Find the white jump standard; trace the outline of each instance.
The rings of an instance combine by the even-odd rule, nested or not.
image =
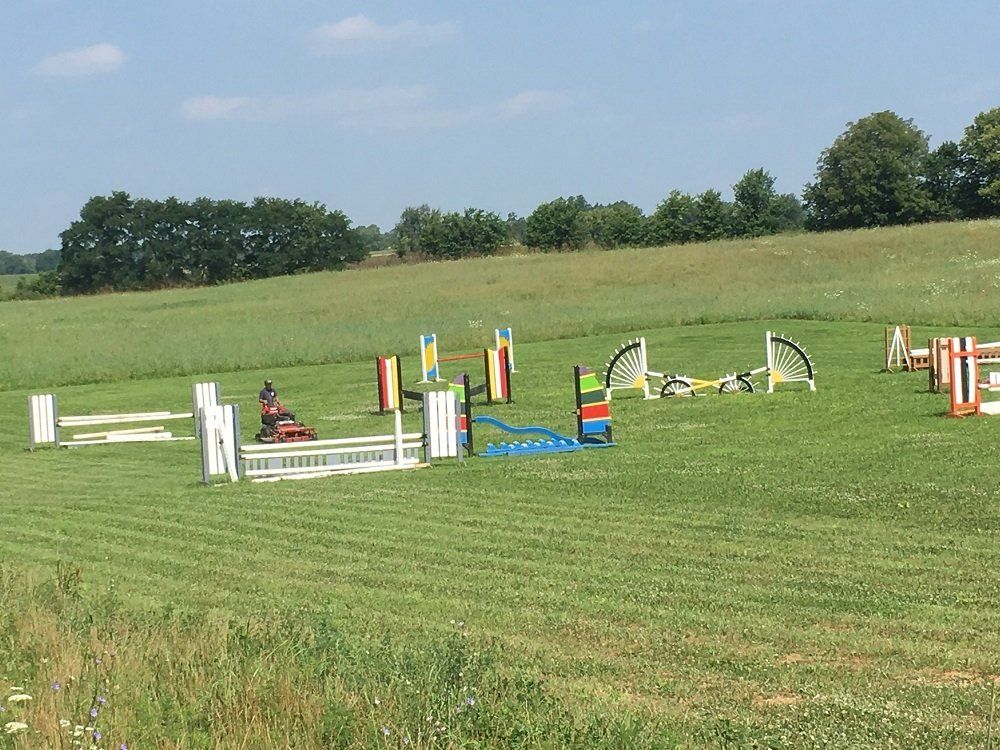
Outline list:
[[[435,458],[453,458],[462,461],[462,446],[459,440],[460,409],[457,395],[449,390],[425,393],[423,400],[424,417],[423,432],[403,433],[400,410],[394,410],[394,430],[391,434],[320,440],[303,443],[285,443],[258,445],[241,445],[238,406],[233,405],[204,407],[200,412],[202,451],[202,482],[210,485],[216,477],[227,476],[233,482],[243,479],[259,482],[327,477],[342,474],[357,474],[428,467]]]
[[[167,410],[125,413],[59,416],[57,397],[53,394],[42,394],[29,396],[29,450],[44,446],[63,447],[77,447],[121,443],[194,440],[198,432],[196,415],[203,406],[218,405],[220,398],[219,383],[196,383],[192,389],[193,411],[176,413]],[[162,425],[143,427],[132,427],[77,433],[67,442],[60,437],[60,427],[67,430],[95,426],[132,425],[153,422],[165,422],[174,420],[193,420],[195,431],[195,436],[175,436]]]

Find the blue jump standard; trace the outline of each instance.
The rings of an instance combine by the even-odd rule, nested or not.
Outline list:
[[[515,427],[507,424],[491,416],[475,416],[472,422],[489,424],[511,434],[520,435],[541,435],[546,439],[506,442],[502,442],[498,445],[489,443],[486,451],[477,454],[482,457],[490,457],[572,452],[588,448],[612,446],[613,443],[586,440],[582,442],[576,438],[560,435],[549,429],[537,426]]]

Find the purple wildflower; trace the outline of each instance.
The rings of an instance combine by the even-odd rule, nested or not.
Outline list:
[[[96,700],[97,700],[98,704],[102,706],[106,705],[107,701],[105,697],[103,696],[98,696]]]
[[[95,741],[99,741],[101,740],[103,735],[102,735],[100,731],[95,729],[92,736]]]
[[[391,734],[391,730],[387,727],[383,726],[381,730],[382,734],[387,737]]]
[[[89,714],[91,718],[95,718],[97,717],[99,712],[97,707],[92,707],[89,712]]]
[[[61,684],[57,681],[53,681],[51,684],[51,688],[53,692],[58,692],[61,688]]]
[[[466,705],[470,707],[474,706],[475,702],[475,698],[470,696],[466,698]]]
[[[128,750],[127,744],[123,742],[124,743],[121,743],[119,750]]]

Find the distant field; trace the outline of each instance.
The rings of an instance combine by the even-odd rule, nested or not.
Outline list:
[[[14,291],[17,285],[20,280],[30,280],[35,278],[36,274],[8,275],[0,274],[0,299],[4,298]]]
[[[411,354],[419,332],[437,331],[444,351],[479,345],[490,326],[511,323],[519,340],[540,341],[681,324],[771,318],[948,324],[995,324],[1000,284],[1000,220],[824,234],[807,234],[656,249],[536,255],[390,267],[284,278],[222,287],[0,304],[0,348],[15,355],[0,359],[0,390],[175,375],[246,368],[354,361],[390,351]]]

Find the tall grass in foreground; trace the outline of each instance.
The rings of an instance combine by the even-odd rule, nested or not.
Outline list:
[[[486,344],[493,326],[510,322],[519,341],[540,341],[697,323],[784,318],[945,325],[993,324],[1000,291],[1000,220],[820,234],[803,234],[665,248],[501,257],[287,277],[220,287],[0,304],[0,390],[320,363],[354,361],[387,352],[414,353],[419,332],[438,332],[442,351],[462,351]]]
[[[123,610],[111,587],[102,596],[83,596],[79,569],[62,565],[52,580],[37,582],[0,567],[0,708],[0,748],[295,748],[299,750],[342,748],[550,748],[661,747],[672,740],[650,721],[622,712],[573,712],[548,694],[542,681],[527,674],[510,674],[501,670],[496,647],[467,637],[463,623],[453,623],[452,633],[431,640],[400,644],[377,635],[349,640],[320,612],[297,610],[238,618],[218,613],[148,612],[141,616]]]

